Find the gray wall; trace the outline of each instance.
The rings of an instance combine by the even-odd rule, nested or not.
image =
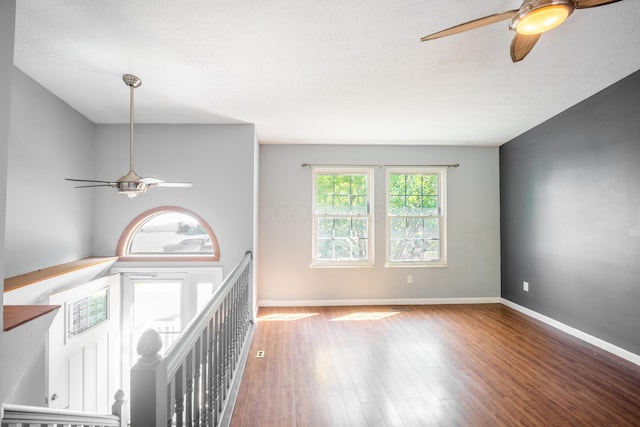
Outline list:
[[[201,216],[213,229],[218,240],[221,255],[220,262],[225,268],[225,274],[240,261],[245,252],[253,248],[254,186],[254,147],[256,143],[253,125],[247,124],[231,125],[135,125],[135,169],[139,176],[160,178],[166,181],[188,181],[195,185],[191,188],[155,188],[144,194],[130,199],[110,188],[102,188],[79,190],[95,193],[93,253],[97,255],[114,256],[119,237],[127,225],[138,215],[151,208],[169,205],[179,206],[190,210]],[[91,176],[100,179],[115,179],[127,173],[129,168],[129,125],[96,125],[95,131],[96,155],[96,170]]]
[[[3,224],[5,223],[6,207],[6,183],[10,126],[11,88],[13,64],[15,15],[16,0],[0,1],[0,259],[4,259],[5,254],[4,245],[5,236]],[[3,343],[3,296],[0,292],[0,348],[7,348]],[[0,403],[7,394],[6,386],[0,385]],[[4,277],[4,263],[0,261],[0,277]],[[4,360],[5,352],[0,351],[0,360]],[[6,379],[0,376],[0,384],[4,383]]]
[[[499,297],[499,233],[498,148],[400,146],[261,145],[260,150],[260,185],[259,232],[258,299],[264,301],[328,301],[343,300]],[[385,169],[375,169],[375,268],[311,268],[311,212],[312,192],[311,169],[301,167],[301,163],[414,164],[439,164],[460,163],[461,167],[448,169],[448,243],[448,268],[385,268]],[[408,285],[405,277],[413,274],[414,284]]]
[[[17,68],[13,68],[10,136],[7,189],[5,276],[9,277],[47,267],[91,256],[91,241],[93,192],[73,190],[73,184],[63,179],[67,177],[85,177],[93,175],[95,161],[93,151],[93,124]]]
[[[639,355],[640,352],[640,199],[640,71],[630,76],[500,147],[502,297]],[[522,290],[522,281],[530,282],[529,293]]]

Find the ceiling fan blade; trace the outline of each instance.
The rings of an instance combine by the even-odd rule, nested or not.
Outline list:
[[[510,47],[511,58],[514,63],[520,61],[526,57],[527,55],[533,48],[539,39],[541,34],[528,35],[524,35],[516,33]]]
[[[86,185],[76,186],[73,188],[83,188],[100,187],[111,187],[114,185],[108,184],[94,184],[92,185]]]
[[[456,34],[475,29],[488,25],[512,18],[518,10],[517,9],[491,15],[454,26],[444,30],[420,38],[422,42]]]
[[[180,182],[165,182],[159,179],[150,177],[145,177],[147,178],[142,178],[137,181],[147,184],[150,188],[157,187],[179,187],[183,188],[192,187],[193,185],[192,183]]]
[[[188,188],[193,186],[193,184],[192,183],[182,182],[160,182],[162,183],[153,184],[154,186],[161,187],[165,187],[184,188]]]
[[[141,178],[138,180],[136,181],[141,182],[147,184],[156,184],[163,183],[164,181],[159,179],[150,177],[145,177],[147,178]]]
[[[602,6],[617,2],[622,0],[579,0],[576,9],[582,9],[595,7]]]
[[[108,184],[112,184],[112,181],[97,180],[87,179],[81,179],[65,178],[65,180],[77,182],[90,182]]]

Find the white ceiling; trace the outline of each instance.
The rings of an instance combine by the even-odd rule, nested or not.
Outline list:
[[[260,143],[372,143],[500,145],[640,68],[640,0],[627,0],[597,8],[576,10],[565,24],[544,35],[526,59],[513,65],[508,51],[512,36],[507,21],[421,44],[420,37],[478,17],[520,7],[520,0],[239,0],[226,2],[218,0],[21,0],[17,2],[15,65],[95,123],[127,123],[129,95],[120,75],[131,72],[142,78],[142,87],[136,90],[136,123],[255,123]]]

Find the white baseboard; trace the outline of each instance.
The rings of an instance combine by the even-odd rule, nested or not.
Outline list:
[[[477,298],[428,298],[406,299],[356,299],[334,300],[262,300],[258,301],[259,307],[290,307],[347,306],[378,305],[431,305],[454,304],[479,304],[500,303],[502,298],[496,297],[479,297]]]
[[[502,304],[551,326],[573,336],[615,355],[640,366],[640,356],[601,339],[574,328],[558,321],[508,300],[501,298],[500,301]]]

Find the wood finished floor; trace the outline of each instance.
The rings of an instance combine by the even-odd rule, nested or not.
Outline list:
[[[640,367],[623,360],[499,304],[444,306],[408,306],[406,311],[388,306],[346,307],[261,308],[249,357],[231,423],[231,427],[296,426],[575,426],[640,426]],[[265,351],[264,358],[255,358],[259,350]]]

